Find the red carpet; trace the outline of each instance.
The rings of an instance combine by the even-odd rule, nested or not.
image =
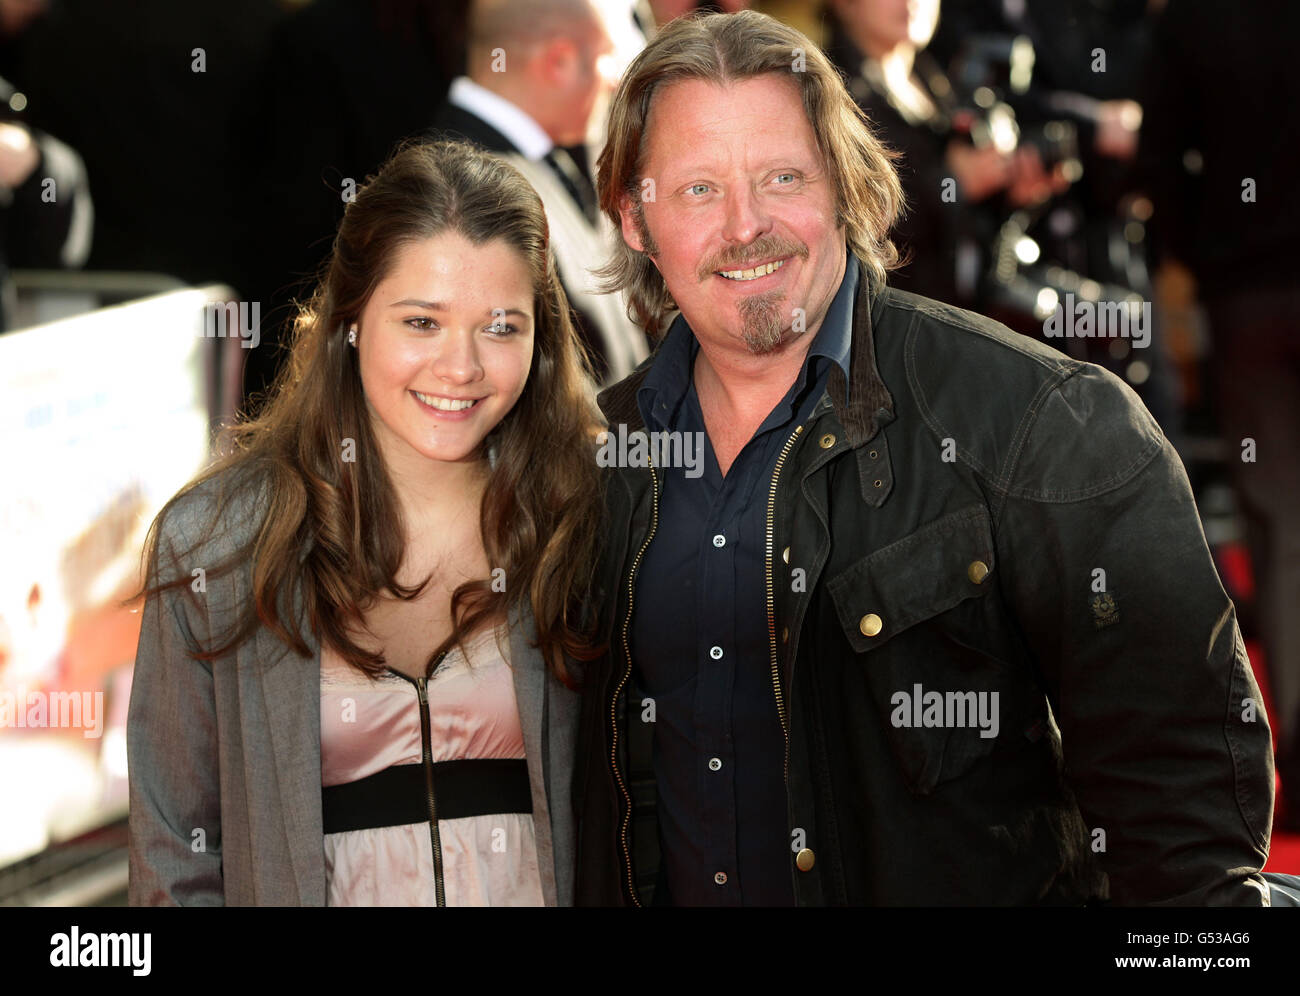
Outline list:
[[[1238,605],[1251,602],[1255,593],[1254,571],[1249,555],[1242,543],[1234,542],[1217,546],[1214,552],[1220,575],[1230,595]],[[1272,839],[1269,858],[1264,870],[1291,874],[1300,874],[1300,834],[1275,832]],[[1278,721],[1269,685],[1267,670],[1263,665],[1262,649],[1253,633],[1244,633],[1246,648],[1256,680],[1259,685],[1275,742]],[[1300,785],[1292,786],[1289,794],[1279,778],[1277,783],[1274,822],[1290,807],[1300,807]]]
[[[1272,840],[1269,857],[1264,870],[1289,874],[1300,874],[1300,834],[1275,834]]]
[[[1265,866],[1266,871],[1300,875],[1300,833],[1273,833],[1268,861]],[[1276,730],[1275,712],[1273,707],[1266,669],[1262,665],[1262,650],[1254,640],[1247,640],[1247,651],[1257,681],[1260,687],[1272,729]],[[1289,798],[1279,778],[1276,786],[1275,823],[1278,815],[1288,805],[1297,805],[1296,801]]]

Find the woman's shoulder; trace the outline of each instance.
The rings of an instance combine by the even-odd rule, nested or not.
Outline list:
[[[204,474],[177,493],[160,513],[157,526],[160,544],[178,554],[191,551],[188,559],[197,556],[212,562],[248,545],[260,531],[271,494],[271,475],[263,466],[249,462],[241,462],[226,466],[214,473]]]

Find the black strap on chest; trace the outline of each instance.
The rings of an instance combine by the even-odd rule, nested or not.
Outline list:
[[[358,781],[322,788],[323,829],[325,834],[428,822],[429,818],[429,797],[424,763],[394,765]],[[439,821],[475,816],[532,812],[532,795],[526,759],[463,759],[432,763],[434,794]]]

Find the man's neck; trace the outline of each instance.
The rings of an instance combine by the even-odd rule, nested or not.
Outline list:
[[[535,98],[540,91],[525,79],[521,83],[516,74],[486,72],[486,73],[473,72],[466,75],[466,79],[495,97],[510,104],[516,112],[524,114],[539,128],[546,134],[548,140],[554,145],[555,139],[545,121],[545,109],[536,103]]]
[[[527,105],[516,104],[510,95],[498,89],[491,89],[469,76],[461,76],[453,80],[446,99],[451,105],[466,111],[499,133],[512,148],[531,161],[540,161],[556,144],[547,130],[530,112]]]
[[[725,476],[738,455],[770,413],[786,394],[797,377],[815,337],[815,330],[809,329],[772,353],[757,357],[747,352],[707,351],[702,344],[693,368],[693,378],[706,428],[721,474]]]
[[[697,392],[704,406],[705,399],[728,419],[744,424],[754,421],[755,428],[790,388],[802,366],[815,337],[815,330],[810,329],[785,343],[775,352],[759,356],[744,352],[711,350],[702,344],[695,360],[693,376]]]

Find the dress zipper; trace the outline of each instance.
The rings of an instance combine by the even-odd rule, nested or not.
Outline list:
[[[389,670],[416,685],[421,713],[422,755],[425,776],[435,885],[436,907],[446,907],[440,835],[438,825],[436,792],[434,788],[430,717],[427,692],[428,675],[432,674],[448,654],[444,651],[428,667],[426,677],[414,678],[390,668]]]
[[[652,480],[652,513],[650,530],[635,558],[628,579],[628,608],[625,616],[622,636],[624,656],[626,666],[623,675],[614,692],[610,705],[612,729],[611,765],[626,804],[620,832],[620,839],[624,857],[630,896],[635,906],[641,906],[635,885],[627,834],[632,808],[631,798],[619,770],[617,759],[618,726],[617,719],[617,705],[618,699],[631,674],[631,663],[628,633],[631,618],[635,579],[639,564],[657,528],[658,482],[653,463],[650,468]]]

